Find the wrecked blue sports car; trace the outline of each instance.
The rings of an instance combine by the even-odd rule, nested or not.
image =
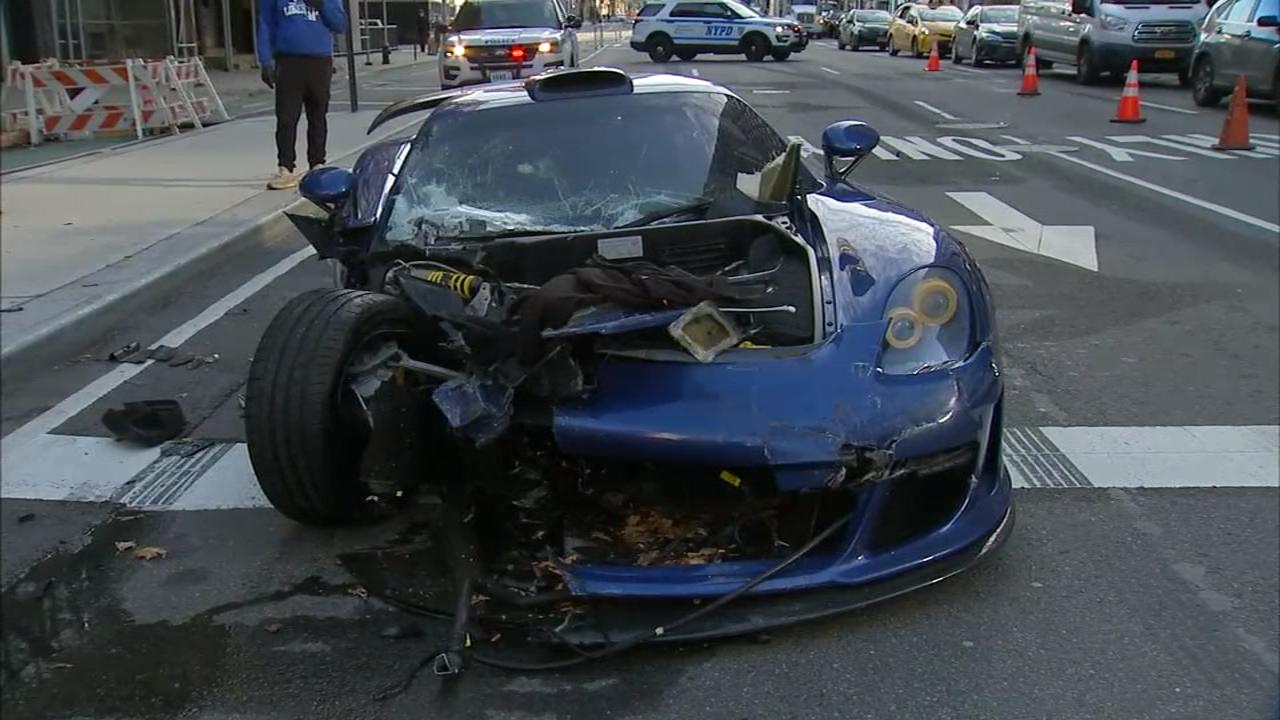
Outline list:
[[[328,167],[307,174],[300,192],[328,212],[292,218],[334,270],[338,286],[294,298],[272,322],[254,356],[245,401],[249,452],[265,496],[284,514],[304,523],[335,523],[400,514],[425,531],[419,543],[371,549],[352,565],[370,591],[400,606],[453,617],[456,642],[436,659],[437,673],[455,672],[470,651],[465,638],[500,636],[576,646],[572,663],[649,641],[718,637],[835,613],[926,585],[963,570],[998,548],[1012,528],[1011,490],[1001,451],[1003,385],[989,288],[973,258],[949,233],[915,212],[855,188],[844,178],[879,142],[875,130],[855,121],[832,124],[822,135],[822,176],[738,96],[709,82],[669,75],[636,76],[600,68],[554,72],[516,83],[437,93],[386,107],[373,126],[410,113],[432,111],[408,136],[369,147],[351,171]],[[390,571],[413,547],[430,549]]]

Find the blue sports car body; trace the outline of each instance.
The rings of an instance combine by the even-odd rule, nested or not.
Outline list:
[[[490,472],[485,491],[506,530],[548,513],[532,562],[552,570],[501,591],[601,602],[596,612],[557,619],[554,635],[564,641],[593,645],[653,627],[664,609],[738,593],[739,601],[648,639],[714,637],[821,616],[908,591],[962,571],[1000,546],[1012,527],[1011,484],[1002,462],[1002,376],[990,289],[970,253],[946,231],[919,213],[859,189],[844,178],[878,141],[875,131],[858,122],[836,123],[823,133],[824,170],[811,173],[799,153],[729,90],[704,81],[668,75],[628,77],[617,70],[562,71],[528,81],[417,98],[386,109],[374,124],[431,109],[411,135],[369,147],[351,172],[330,167],[307,175],[302,193],[331,212],[323,219],[295,219],[347,289],[396,294],[422,317],[443,321],[452,355],[421,351],[395,367],[434,376],[427,391],[453,445],[463,447],[466,478]],[[492,298],[534,293],[584,266],[623,274],[641,284],[660,268],[760,285],[733,300],[640,303],[579,301],[568,315],[536,327],[540,369],[558,365],[559,391],[531,391],[532,375],[491,371],[528,347],[479,342],[517,324],[526,331],[532,300]],[[488,549],[485,588],[512,569],[507,550]],[[674,341],[680,319],[711,324],[710,335]],[[492,289],[490,311],[476,309],[470,281]],[[251,413],[250,449],[260,476],[272,472],[266,449],[254,450]],[[663,519],[662,499],[676,495],[679,520]],[[473,534],[483,546],[502,532],[482,528]],[[650,177],[661,177],[656,190],[636,191]],[[591,188],[596,205],[584,201],[578,186]],[[273,502],[284,493],[262,481]],[[502,471],[484,469],[501,457]]]

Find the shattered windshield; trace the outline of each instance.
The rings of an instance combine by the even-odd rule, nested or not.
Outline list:
[[[549,0],[470,0],[460,6],[454,21],[454,31],[460,31],[483,29],[537,27],[558,28],[560,24],[553,5]]]
[[[721,217],[758,212],[758,202],[738,188],[750,188],[749,179],[786,150],[786,143],[748,106],[737,98],[709,92],[673,92],[589,97],[475,109],[464,106],[431,117],[420,132],[391,195],[384,238],[387,243],[431,243],[454,238],[525,232],[562,232],[606,229],[659,218],[686,208]]]

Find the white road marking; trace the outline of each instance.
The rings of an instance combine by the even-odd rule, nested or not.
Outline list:
[[[0,474],[0,482],[7,486],[11,471],[11,462],[20,462],[25,447],[44,447],[46,434],[92,405],[96,401],[149,367],[154,362],[149,360],[143,363],[120,365],[6,436],[0,442],[0,452],[3,456],[3,470]],[[252,278],[235,290],[209,306],[197,316],[179,326],[157,341],[155,345],[180,346],[196,334],[306,259],[315,257],[315,249],[308,247],[297,251]],[[51,454],[38,464],[47,465],[51,472],[57,472],[56,465],[64,459],[59,454]]]
[[[1280,485],[1280,426],[1192,426],[1188,427],[1086,427],[1042,428],[1044,435],[1097,487],[1275,487]]]
[[[938,138],[938,143],[946,147],[980,159],[999,161],[1008,161],[1019,160],[1023,158],[1021,154],[1010,149],[996,146],[985,139],[960,136],[945,136]]]
[[[1076,488],[1277,487],[1280,483],[1280,426],[1187,426],[1183,427],[1071,427],[1011,428],[1006,432],[1005,457],[1015,488],[1071,487]],[[5,472],[4,498],[94,502],[119,501],[137,509],[189,511],[270,507],[258,484],[244,443],[216,444],[204,453],[208,460],[178,468],[172,458],[159,458],[160,449],[134,450],[107,438],[47,435],[42,437],[42,451],[62,457],[58,472],[50,472],[38,459]],[[157,471],[168,469],[168,477],[157,477]]]
[[[1255,150],[1214,151],[1219,153],[1227,152],[1234,156],[1266,159],[1280,155],[1280,150],[1255,141]],[[1166,139],[1183,142],[1200,147],[1212,149],[1217,142],[1217,138],[1203,134],[1189,133],[1184,135],[1162,135]]]
[[[991,224],[952,226],[954,230],[969,233],[1006,246],[1059,260],[1096,272],[1098,267],[1094,226],[1069,226],[1043,225],[986,192],[948,192],[947,195]]]
[[[792,91],[788,90],[774,89],[756,89],[752,90],[753,94],[762,94],[766,95],[781,94],[788,94]]]
[[[986,74],[981,71],[953,63],[950,69],[961,72],[965,73],[974,74]]]
[[[690,70],[690,74],[694,77],[700,77],[700,73],[698,69],[696,68],[691,68]]]
[[[1219,160],[1235,159],[1235,157],[1222,152],[1204,149],[1184,142],[1176,142],[1172,140],[1141,135],[1128,135],[1124,136],[1107,136],[1110,141],[1125,143],[1149,143]]]
[[[1280,225],[1198,198],[1084,160],[1061,153],[1050,153],[1049,155],[1090,169],[1102,174],[1151,190],[1252,226],[1274,233],[1280,232]]]
[[[1068,136],[1067,139],[1083,144],[1098,148],[1108,154],[1112,160],[1122,162],[1133,162],[1135,155],[1147,156],[1160,159],[1175,160],[1187,160],[1184,157],[1125,148],[1121,148],[1098,141],[1076,136]]]
[[[830,74],[836,75],[840,75],[840,72],[826,67],[820,67],[821,70]]]
[[[918,100],[914,100],[913,103],[948,120],[959,120],[960,118],[923,101]]]
[[[947,160],[962,160],[961,156],[934,144],[918,136],[908,136],[898,137],[886,135],[881,136],[882,143],[893,146],[897,150],[899,155],[903,155],[914,160],[923,160],[930,157]]]
[[[1193,115],[1199,114],[1197,111],[1160,104],[1147,101],[1140,101],[1140,105],[1144,106],[1169,111],[1179,113]]]

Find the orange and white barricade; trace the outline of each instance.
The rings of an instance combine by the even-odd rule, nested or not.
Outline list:
[[[155,61],[126,60],[122,63],[78,66],[23,66],[14,78],[23,84],[26,108],[5,119],[10,123],[24,125],[29,129],[33,145],[47,137],[130,129],[141,139],[146,129],[167,128],[177,134],[180,125],[190,124],[200,129],[205,122],[228,120],[228,116],[199,59],[179,61],[169,58]]]

